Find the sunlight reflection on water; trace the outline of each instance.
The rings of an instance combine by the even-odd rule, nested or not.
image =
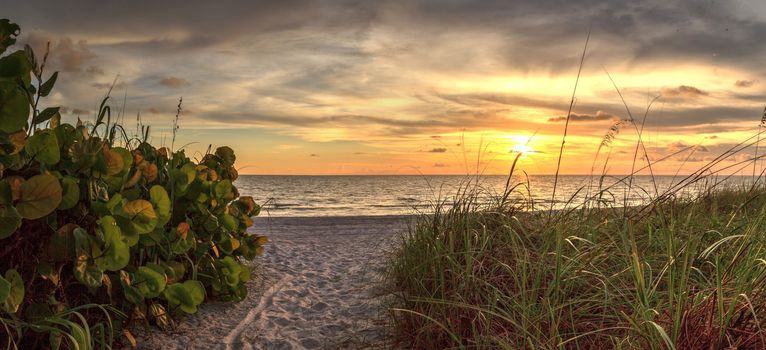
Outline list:
[[[507,178],[503,176],[488,176],[472,177],[447,175],[437,176],[420,175],[406,176],[399,175],[387,176],[285,176],[243,175],[235,182],[241,194],[253,196],[258,203],[265,203],[263,216],[345,216],[368,215],[402,215],[426,212],[438,201],[450,201],[461,187],[469,182],[481,189],[481,197],[486,198],[503,191]],[[590,196],[598,190],[598,177],[591,180],[589,176],[566,175],[559,178],[555,208],[582,204],[591,183]],[[529,176],[530,192],[520,188],[514,195],[515,199],[531,196],[535,209],[549,209],[554,176]],[[655,194],[654,185],[650,176],[635,176],[633,182],[633,189],[627,198],[629,205],[639,204]],[[627,184],[620,181],[621,177],[604,178],[602,188],[610,187],[610,191],[601,197],[611,206],[622,206],[625,201]],[[656,176],[657,191],[661,193],[680,181],[682,177]],[[729,178],[727,184],[741,184],[750,181],[750,176]],[[697,184],[684,188],[683,195],[694,195],[703,185]]]

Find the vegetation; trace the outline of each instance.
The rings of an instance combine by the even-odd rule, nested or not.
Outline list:
[[[519,212],[517,206],[499,201],[482,205],[478,200],[480,190],[473,188],[462,193],[454,205],[439,205],[434,216],[422,216],[405,239],[388,272],[388,280],[396,296],[392,317],[398,340],[414,348],[427,349],[464,348],[551,349],[766,349],[766,259],[766,191],[762,188],[738,188],[707,191],[697,199],[668,198],[625,210],[591,207],[554,213],[542,212]]]
[[[454,198],[437,204],[433,214],[420,216],[393,257],[385,278],[395,298],[390,313],[396,340],[410,348],[424,349],[766,349],[766,234],[766,190],[757,171],[759,133],[724,152],[688,176],[681,177],[666,190],[636,188],[635,173],[651,168],[653,163],[637,164],[641,159],[649,159],[641,141],[642,124],[630,117],[611,126],[598,151],[611,150],[611,143],[622,125],[632,125],[637,138],[631,175],[617,179],[620,190],[604,185],[606,175],[594,176],[595,183],[581,189],[586,198],[577,204],[570,198],[567,210],[530,212],[531,201],[522,197],[529,182],[512,185],[514,163],[505,193],[495,195],[469,182]],[[741,171],[753,165],[753,185],[720,186],[728,177],[719,174]],[[652,195],[643,205],[631,206],[627,196],[640,192]],[[755,146],[756,156],[746,160],[736,157]],[[686,191],[696,185],[696,191]]]
[[[245,283],[250,277],[250,271],[240,259],[255,259],[267,238],[246,234],[260,208],[250,197],[241,197],[232,183],[237,177],[234,152],[228,146],[209,151],[196,163],[180,151],[150,146],[148,127],[141,130],[141,136],[130,138],[121,125],[113,123],[107,96],[101,104],[94,123],[63,124],[57,107],[40,108],[40,100],[51,93],[58,76],[57,72],[43,79],[47,53],[40,62],[30,47],[0,57],[0,338],[5,348],[110,348],[115,341],[135,342],[126,325],[138,321],[169,328],[173,313],[195,313],[199,305],[208,297],[237,301],[246,295]],[[16,24],[4,19],[0,21],[0,56],[15,42],[20,30]]]

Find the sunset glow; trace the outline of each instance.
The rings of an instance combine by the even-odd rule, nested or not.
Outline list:
[[[348,6],[342,2],[299,2],[300,6],[276,3],[258,5],[245,1],[232,3],[223,14],[214,5],[184,6],[167,2],[146,4],[157,11],[134,12],[135,5],[105,4],[109,18],[97,18],[58,3],[19,2],[13,5],[27,43],[38,48],[51,41],[51,68],[62,71],[63,86],[47,103],[65,106],[65,120],[92,119],[96,104],[117,77],[112,94],[125,120],[134,120],[139,112],[143,123],[152,125],[154,142],[167,144],[178,98],[184,98],[178,141],[193,155],[222,140],[243,152],[238,161],[244,174],[460,174],[479,157],[485,161],[488,173],[505,174],[513,153],[522,152],[525,171],[537,174],[553,174],[589,22],[592,30],[569,127],[562,173],[587,174],[604,135],[618,120],[646,117],[644,142],[656,160],[683,145],[703,144],[705,152],[671,158],[656,166],[658,173],[675,173],[679,167],[699,167],[720,151],[756,132],[766,97],[766,72],[762,63],[761,34],[766,31],[766,6],[762,2],[739,0],[697,6],[693,1],[632,3],[606,2],[590,7],[568,2],[557,3],[553,12],[544,4],[505,2],[453,2],[450,6],[429,2],[373,2]],[[628,172],[631,157],[619,156],[633,148],[637,130],[624,124],[611,146],[610,172]],[[169,21],[163,13],[181,11]],[[204,19],[211,13],[218,13],[216,22]]]

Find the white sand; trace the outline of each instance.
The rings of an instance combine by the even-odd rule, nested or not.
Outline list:
[[[408,218],[388,216],[382,217],[274,218],[257,218],[254,233],[269,235],[270,241],[263,256],[256,259],[262,273],[250,282],[248,299],[239,303],[212,303],[204,305],[197,314],[182,320],[175,331],[170,333],[153,332],[142,338],[140,348],[184,349],[305,349],[372,348],[387,348],[385,333],[386,317],[381,298],[380,273],[385,265],[386,255],[400,232],[406,229]]]

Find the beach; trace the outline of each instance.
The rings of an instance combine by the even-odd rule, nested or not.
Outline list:
[[[385,291],[380,283],[381,273],[386,266],[387,256],[402,233],[406,232],[411,216],[341,216],[335,217],[257,217],[252,232],[270,237],[263,255],[255,260],[253,279],[248,283],[249,295],[240,303],[214,302],[201,306],[198,313],[179,320],[174,330],[167,332],[156,330],[140,334],[139,349],[291,349],[386,348],[386,328]]]

